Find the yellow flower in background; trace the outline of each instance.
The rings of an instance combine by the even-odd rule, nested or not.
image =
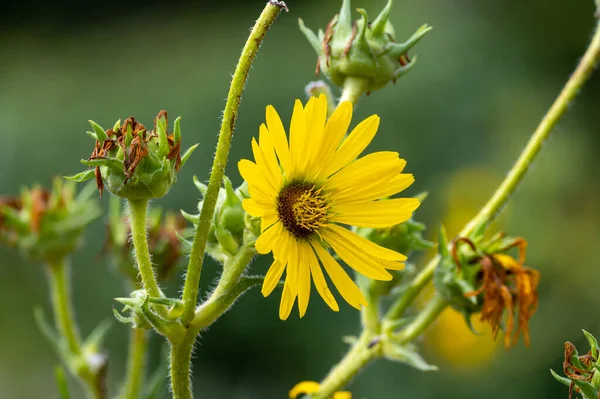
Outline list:
[[[464,316],[452,308],[448,308],[439,316],[437,321],[426,332],[424,337],[431,356],[437,356],[456,367],[468,370],[490,361],[498,351],[499,345],[494,336],[489,325],[481,321],[479,316],[475,315],[471,317],[472,328],[481,335],[474,334],[465,323]],[[475,165],[459,170],[447,179],[448,184],[445,190],[445,202],[446,206],[443,224],[451,238],[456,236],[462,228],[476,213],[494,189],[499,176],[490,171],[485,165]]]
[[[295,386],[289,393],[289,399],[298,399],[300,395],[309,395],[318,392],[320,385],[319,383],[312,381],[302,381]],[[347,391],[341,391],[333,394],[332,399],[352,399],[352,394]]]
[[[326,282],[320,263],[341,295],[349,304],[358,309],[367,303],[360,290],[330,253],[330,248],[352,268],[367,277],[378,280],[392,280],[392,275],[386,270],[398,270],[404,267],[405,256],[375,244],[339,225],[340,224],[362,227],[387,227],[406,221],[420,204],[415,198],[383,199],[405,189],[414,182],[413,175],[401,173],[406,163],[396,152],[377,152],[358,158],[375,136],[379,125],[379,118],[376,114],[360,122],[346,138],[352,115],[352,105],[348,102],[341,103],[327,121],[327,98],[323,95],[309,99],[305,107],[296,99],[290,126],[289,142],[280,117],[272,106],[266,108],[266,124],[260,126],[258,143],[253,138],[252,145],[255,162],[241,160],[238,165],[241,174],[248,184],[250,198],[243,201],[243,208],[252,216],[261,218],[261,234],[256,243],[256,249],[261,254],[273,253],[274,260],[263,282],[262,295],[269,296],[286,270],[286,277],[280,304],[279,317],[286,320],[297,298],[301,318],[305,314],[309,301],[312,280],[319,294],[331,309],[338,311],[339,307]]]

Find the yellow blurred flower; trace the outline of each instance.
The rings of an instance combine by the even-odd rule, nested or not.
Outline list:
[[[295,386],[289,393],[289,399],[298,399],[300,395],[309,395],[318,392],[320,385],[318,382],[310,381],[302,381]],[[333,394],[332,399],[352,399],[352,394],[347,391],[341,391]]]

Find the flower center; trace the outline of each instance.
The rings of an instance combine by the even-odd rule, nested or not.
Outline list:
[[[297,238],[303,238],[308,236],[327,223],[328,217],[328,211],[330,207],[327,201],[327,197],[323,194],[321,189],[316,189],[314,185],[309,183],[293,183],[281,189],[277,201],[277,208],[278,214],[285,228]]]

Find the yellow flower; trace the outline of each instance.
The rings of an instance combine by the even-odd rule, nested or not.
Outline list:
[[[261,218],[261,234],[256,243],[256,249],[261,254],[273,253],[274,260],[265,278],[261,293],[267,297],[276,286],[285,270],[286,277],[280,304],[279,317],[286,320],[297,298],[301,318],[308,307],[312,279],[319,294],[331,309],[338,311],[339,307],[327,284],[319,261],[341,295],[349,304],[358,309],[367,303],[360,290],[330,253],[329,248],[337,253],[342,260],[359,273],[376,280],[389,280],[393,277],[387,270],[402,270],[406,256],[374,244],[338,224],[362,227],[387,227],[406,221],[420,204],[415,198],[382,199],[406,189],[414,180],[413,175],[400,173],[406,164],[395,152],[376,152],[357,159],[373,139],[379,124],[379,117],[374,115],[359,123],[345,139],[352,115],[352,105],[348,102],[341,103],[327,122],[327,101],[325,96],[310,98],[304,109],[300,101],[296,100],[290,126],[289,143],[280,117],[272,106],[266,108],[266,124],[260,126],[258,143],[253,138],[252,145],[255,162],[241,160],[238,165],[242,177],[247,181],[250,198],[243,201],[243,207],[250,215]]]
[[[318,392],[320,385],[319,383],[312,381],[302,381],[295,386],[289,393],[289,399],[297,399],[301,395],[307,395],[312,394]],[[352,399],[352,394],[347,391],[341,391],[333,394],[332,399]]]

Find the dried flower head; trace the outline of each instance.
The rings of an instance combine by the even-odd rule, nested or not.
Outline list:
[[[187,150],[184,156],[180,154],[181,142],[180,118],[176,118],[173,134],[167,134],[167,111],[160,111],[154,121],[154,130],[148,132],[144,126],[132,117],[127,118],[121,127],[119,120],[113,128],[106,131],[92,120],[90,122],[94,131],[88,133],[95,141],[94,149],[88,160],[82,160],[83,164],[94,168],[68,178],[78,182],[95,177],[98,189],[102,196],[105,185],[110,192],[118,196],[129,199],[145,199],[163,197],[175,182],[177,173],[182,165],[186,162],[196,145]]]
[[[99,216],[101,212],[96,202],[90,198],[93,192],[93,187],[88,186],[76,195],[74,183],[66,183],[60,178],[56,178],[51,191],[38,186],[23,189],[20,197],[6,197],[0,198],[0,242],[20,249],[27,257],[37,260],[53,261],[62,258],[76,249],[79,245],[83,236],[83,231],[88,224]]]
[[[481,311],[481,321],[489,323],[495,338],[501,327],[504,313],[508,314],[503,328],[505,335],[504,339],[505,347],[508,348],[516,342],[521,331],[526,345],[530,345],[530,338],[528,326],[528,322],[537,309],[539,299],[537,289],[540,277],[539,272],[524,265],[527,242],[522,238],[516,238],[507,246],[500,249],[498,253],[486,253],[475,260],[480,267],[479,276],[480,287],[465,295],[469,297],[483,295],[483,305]],[[517,260],[503,252],[507,251],[512,247],[519,247],[519,259]],[[515,308],[517,312],[518,323],[515,331]],[[455,252],[455,261],[460,262]]]

